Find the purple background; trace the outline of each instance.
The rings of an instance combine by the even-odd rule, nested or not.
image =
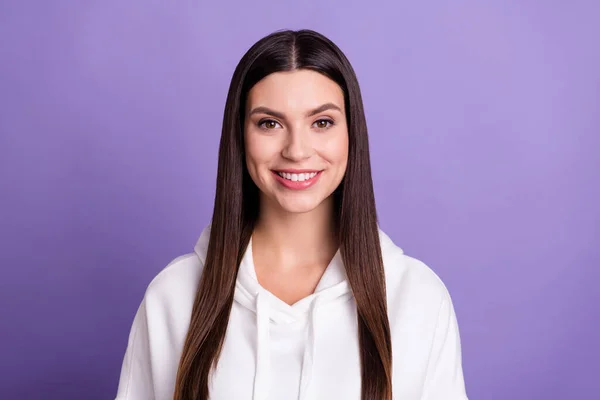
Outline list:
[[[190,251],[211,214],[215,183],[218,144],[226,93],[235,64],[253,42],[279,28],[313,28],[333,39],[353,62],[362,88],[369,127],[376,194],[381,226],[409,254],[421,259],[442,277],[453,297],[461,330],[466,384],[470,399],[598,399],[600,304],[599,198],[600,73],[598,7],[593,1],[391,2],[387,5],[363,2],[201,1],[16,1],[0,3],[0,267],[0,399],[114,399],[130,326],[147,284],[172,258]]]

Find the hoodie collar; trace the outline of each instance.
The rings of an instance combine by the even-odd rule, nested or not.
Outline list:
[[[316,298],[320,298],[319,304],[349,299],[350,289],[339,249],[326,269],[313,294],[306,297],[291,305],[283,301],[261,286],[257,278],[253,260],[252,245],[252,238],[249,243],[240,265],[236,286],[235,300],[242,305],[256,312],[256,297],[260,294],[263,299],[268,302],[270,318],[274,323],[289,323],[306,318],[311,309],[311,305]]]

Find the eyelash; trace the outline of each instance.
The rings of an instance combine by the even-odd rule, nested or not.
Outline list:
[[[324,128],[318,128],[316,129],[322,130],[326,130],[332,128],[335,124],[336,123],[332,120],[327,118],[323,118],[316,121],[315,122],[325,121],[326,122],[330,125]],[[266,122],[274,122],[278,124],[280,124],[278,122],[272,119],[264,119],[260,121],[259,121],[258,125],[261,129],[266,130],[271,130],[275,128],[267,128],[263,126],[262,125]]]

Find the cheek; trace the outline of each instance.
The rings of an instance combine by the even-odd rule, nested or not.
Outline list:
[[[258,135],[250,133],[245,136],[245,142],[246,162],[249,169],[256,169],[261,168],[261,165],[270,164],[276,156],[277,150],[273,140],[269,140],[270,138],[262,137]]]
[[[347,163],[348,155],[348,134],[341,134],[336,137],[329,140],[324,148],[324,153],[329,160],[331,162],[339,166],[343,166]]]

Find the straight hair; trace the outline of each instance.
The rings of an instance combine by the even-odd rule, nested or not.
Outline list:
[[[333,193],[335,206],[334,218],[340,245],[340,252],[356,305],[361,368],[361,400],[392,400],[392,356],[391,337],[387,309],[385,280],[371,172],[367,129],[360,89],[354,70],[345,55],[331,40],[312,30],[282,30],[274,32],[255,43],[244,55],[234,71],[226,100],[219,151],[216,190],[209,242],[205,263],[194,301],[189,329],[185,340],[176,378],[174,400],[209,400],[209,375],[219,360],[232,307],[238,270],[258,217],[259,203],[259,191],[249,175],[245,164],[244,127],[246,102],[249,91],[260,80],[272,73],[305,69],[320,73],[337,83],[343,91],[349,137],[348,160],[346,172],[340,184]]]

